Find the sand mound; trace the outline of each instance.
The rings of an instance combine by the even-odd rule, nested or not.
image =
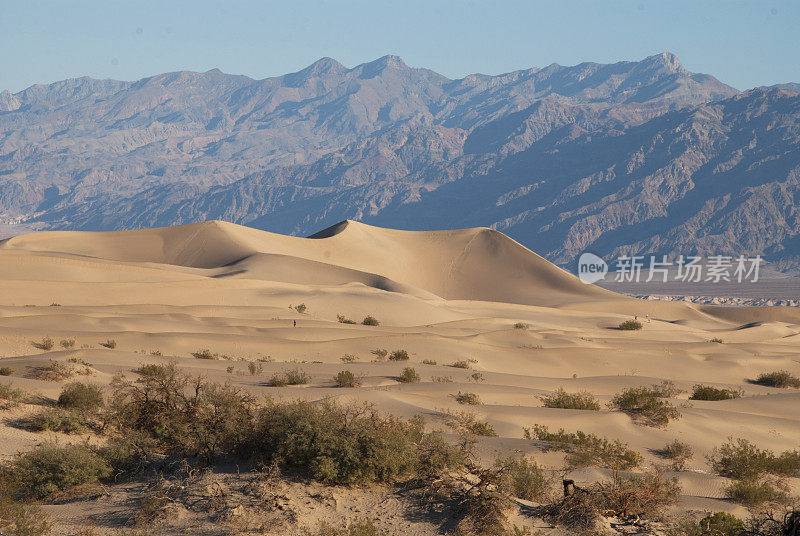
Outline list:
[[[289,237],[217,221],[173,227],[121,232],[45,232],[18,236],[0,243],[2,249],[85,257],[126,262],[165,264],[202,269],[214,269],[213,277],[236,277],[302,284],[333,285],[358,282],[375,288],[421,296],[432,294],[449,300],[475,300],[542,305],[553,305],[618,297],[609,291],[583,284],[576,278],[501,233],[485,228],[424,232],[383,229],[347,220],[308,238]]]

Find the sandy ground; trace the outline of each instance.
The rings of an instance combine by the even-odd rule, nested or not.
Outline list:
[[[722,499],[725,480],[710,474],[705,456],[729,437],[745,437],[761,447],[777,450],[800,448],[800,391],[757,386],[747,381],[762,372],[784,369],[800,374],[800,310],[786,307],[723,308],[684,303],[635,300],[583,283],[501,234],[487,229],[432,232],[393,231],[348,221],[312,238],[286,237],[217,221],[171,228],[113,233],[49,232],[18,236],[0,243],[0,365],[13,368],[13,375],[0,381],[55,398],[63,385],[29,378],[32,368],[74,358],[91,364],[91,380],[103,384],[119,371],[129,374],[141,363],[175,361],[185,370],[241,385],[257,394],[314,399],[329,397],[372,402],[382,410],[405,416],[423,414],[431,427],[441,427],[444,411],[465,409],[452,396],[460,391],[477,392],[484,404],[469,408],[494,426],[500,437],[482,439],[478,447],[484,461],[508,452],[526,452],[554,470],[562,467],[563,453],[542,451],[534,442],[523,439],[523,429],[537,423],[570,431],[581,430],[626,442],[644,456],[649,467],[663,462],[652,452],[675,438],[691,444],[696,455],[677,476],[684,489],[680,509],[743,511]],[[686,403],[680,419],[663,428],[643,427],[621,412],[547,409],[538,397],[558,389],[591,391],[604,403],[625,387],[656,383],[667,378],[686,390],[698,383],[743,389],[745,397],[731,401]],[[0,456],[7,457],[49,437],[19,429],[13,422],[32,409],[24,407],[0,412]],[[276,388],[266,386],[271,374],[298,367],[313,377],[307,386]],[[364,376],[362,388],[334,389],[331,376],[346,368]],[[411,362],[376,362],[375,349],[408,350]],[[650,317],[640,332],[621,332],[615,326],[633,316]],[[401,385],[396,378],[405,366],[413,366],[424,381]],[[358,321],[370,314],[382,321],[380,327],[338,323],[338,314]],[[73,508],[50,506],[67,523],[82,523]],[[601,470],[577,470],[571,477],[582,483],[601,477]],[[203,348],[228,359],[198,360],[190,355]],[[32,344],[47,336],[57,342],[49,353]],[[262,360],[262,372],[251,376],[246,361]],[[61,350],[59,340],[75,339],[75,349]],[[469,361],[469,370],[448,366],[458,361]],[[116,340],[116,349],[102,348],[101,341]],[[292,308],[301,303],[308,307],[303,315]],[[355,356],[355,362],[342,363],[345,354]],[[420,522],[419,534],[432,533]],[[687,402],[685,392],[673,403]],[[393,530],[410,531],[400,523]]]

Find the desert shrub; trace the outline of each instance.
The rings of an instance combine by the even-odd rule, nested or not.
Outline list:
[[[410,357],[408,352],[404,349],[400,349],[392,352],[388,355],[389,360],[396,361],[408,361]]]
[[[33,346],[39,349],[47,351],[51,350],[54,346],[54,342],[52,338],[47,336],[43,338],[38,342],[32,342]]]
[[[468,378],[468,380],[473,382],[478,383],[485,381],[483,374],[478,372],[473,372]]]
[[[180,455],[198,453],[205,463],[210,463],[217,452],[229,453],[238,447],[249,428],[255,402],[253,398],[234,386],[209,382],[202,378],[192,379],[177,370],[174,364],[161,365],[149,365],[140,367],[140,377],[133,382],[118,376],[112,382],[113,392],[110,405],[110,422],[118,431],[132,430],[148,434],[164,451]]]
[[[308,383],[311,379],[309,374],[297,368],[293,369],[289,369],[283,373],[286,379],[288,385],[303,385]]]
[[[470,365],[468,361],[458,361],[456,362],[455,362],[448,366],[450,366],[456,368],[465,369],[469,369]]]
[[[288,381],[286,378],[285,374],[275,374],[268,380],[267,384],[272,387],[284,387],[288,385]]]
[[[447,411],[445,414],[445,422],[451,429],[464,436],[470,435],[488,437],[497,437],[497,434],[493,427],[486,421],[480,421],[474,413],[466,411],[455,412]]]
[[[641,420],[645,424],[653,426],[666,426],[669,421],[680,417],[680,412],[670,403],[663,398],[675,396],[679,391],[672,382],[665,381],[661,384],[648,387],[627,388],[614,396],[609,404],[609,407],[623,411]]]
[[[343,370],[338,373],[333,379],[336,387],[345,388],[352,388],[357,387],[361,385],[361,378],[357,377],[352,371],[347,370]]]
[[[87,421],[83,416],[76,412],[67,410],[60,408],[46,408],[28,419],[28,427],[33,431],[39,432],[46,431],[61,432],[67,434],[72,434],[83,433],[87,428]]]
[[[628,320],[623,322],[618,325],[618,329],[623,330],[641,330],[643,326],[642,327],[642,323],[636,320]]]
[[[61,392],[57,401],[58,405],[64,408],[76,410],[83,412],[90,412],[95,411],[104,406],[104,399],[102,390],[100,386],[79,382],[73,382],[64,387]]]
[[[551,487],[551,480],[545,471],[534,462],[523,457],[519,458],[511,457],[497,460],[495,466],[499,472],[499,486],[500,490],[512,496],[531,501],[540,501],[547,496]]]
[[[556,392],[551,395],[540,397],[543,403],[544,407],[551,408],[571,409],[580,410],[590,410],[599,411],[600,405],[596,398],[591,393],[583,391],[576,393],[567,393],[563,388],[559,388]]]
[[[10,383],[6,383],[4,384],[0,384],[0,409],[7,409],[18,406],[20,404],[27,398],[27,392],[15,387]]]
[[[607,513],[611,512],[620,517],[637,516],[646,519],[661,519],[666,509],[677,501],[681,489],[675,478],[666,479],[656,472],[642,475],[617,476],[609,483],[601,483],[599,487],[600,510]]]
[[[226,367],[226,373],[231,374],[234,372],[235,368],[233,365],[230,365]]]
[[[388,350],[384,349],[376,349],[371,352],[371,353],[376,356],[376,360],[382,361],[383,360],[388,356],[389,352]]]
[[[348,324],[356,324],[356,322],[340,314],[337,314],[337,319],[339,323]]]
[[[446,376],[431,376],[431,381],[435,383],[452,383],[453,381],[452,377]]]
[[[13,369],[9,367],[0,367],[0,376],[9,376],[13,374]]]
[[[786,451],[777,456],[772,451],[760,449],[745,439],[730,439],[724,444],[714,449],[708,459],[714,471],[721,476],[742,480],[751,480],[756,479],[766,474],[782,477],[790,477],[796,475],[800,470],[800,451]]]
[[[431,365],[437,365],[437,363],[435,360],[427,359],[423,359],[422,362],[422,364]]]
[[[737,480],[725,488],[725,493],[727,497],[733,501],[752,508],[767,503],[772,503],[777,504],[789,502],[789,497],[787,493],[770,482],[748,479],[746,480]]]
[[[521,322],[516,322],[513,327],[516,329],[526,329],[530,327],[529,324]]]
[[[108,349],[115,349],[117,345],[116,341],[112,339],[109,339],[104,342],[98,343],[101,344],[99,345]]]
[[[553,447],[567,452],[567,464],[572,467],[580,467],[596,465],[613,469],[626,470],[634,468],[641,464],[642,458],[640,454],[630,449],[623,443],[618,440],[611,442],[604,438],[578,431],[574,433],[569,433],[561,429],[554,433],[549,431],[547,427],[537,424],[531,429],[524,429],[525,438],[553,443]]]
[[[693,457],[693,450],[691,446],[676,439],[673,441],[667,444],[656,453],[661,456],[672,461],[673,470],[679,471],[683,470],[685,466],[685,463]]]
[[[298,313],[303,314],[307,311],[307,306],[303,303],[300,304],[293,307]]]
[[[800,378],[784,370],[760,374],[755,381],[755,383],[767,386],[781,388],[800,388]]]
[[[258,413],[249,442],[244,451],[252,454],[257,461],[275,460],[307,470],[313,478],[327,484],[353,485],[377,482],[393,482],[403,477],[422,472],[437,471],[463,462],[463,457],[457,449],[448,445],[439,434],[425,434],[424,421],[418,417],[408,421],[380,414],[369,406],[342,406],[329,401],[314,404],[305,400],[279,403],[267,403]]]
[[[11,481],[6,474],[0,477],[0,534],[7,536],[44,536],[50,533],[50,528],[47,517],[37,505],[26,504],[15,499],[20,496],[19,486]]]
[[[251,376],[260,375],[263,371],[263,366],[261,363],[257,363],[252,361],[248,363],[248,370]]]
[[[390,534],[382,530],[374,524],[374,522],[368,519],[356,519],[339,528],[325,522],[320,522],[316,530],[312,531],[306,529],[302,536],[390,536]]]
[[[701,530],[703,535],[726,536],[744,536],[745,532],[745,527],[743,522],[734,515],[724,512],[716,512],[706,516],[697,523],[698,528]]]
[[[71,338],[67,338],[69,339],[62,339],[60,342],[60,346],[66,350],[71,349],[75,346],[75,340]]]
[[[19,489],[33,498],[42,499],[56,492],[66,490],[79,485],[95,483],[110,475],[111,469],[104,459],[85,444],[63,445],[47,442],[29,451],[17,455],[12,461],[9,467],[9,473],[13,479],[23,485]]]
[[[210,349],[201,349],[191,353],[192,356],[198,359],[214,360],[219,358],[219,354],[210,352]]]
[[[693,391],[689,398],[691,400],[718,401],[738,398],[742,396],[742,391],[740,390],[721,388],[699,384],[694,386]]]
[[[398,379],[402,383],[416,383],[421,381],[421,378],[414,368],[409,367],[405,367],[402,372]]]
[[[353,362],[357,361],[357,357],[355,355],[351,354],[344,354],[340,359],[342,362],[347,363]]]
[[[121,477],[136,475],[143,472],[154,455],[160,448],[159,443],[146,432],[135,430],[125,430],[124,433],[117,433],[108,439],[98,452],[113,470],[111,475],[115,480]]]
[[[57,382],[65,380],[74,376],[79,372],[87,375],[91,373],[91,369],[87,367],[80,369],[63,362],[54,360],[50,360],[48,365],[37,367],[32,371],[31,376],[36,379],[47,381],[53,381]]]
[[[380,321],[374,317],[372,316],[366,316],[362,321],[362,325],[369,326],[378,326],[380,325]]]
[[[476,393],[466,392],[460,392],[456,395],[453,395],[455,399],[459,404],[468,405],[481,405],[482,403],[480,397]]]
[[[710,342],[721,344],[725,343],[724,342],[723,339],[716,337],[711,339],[710,339],[709,343]]]

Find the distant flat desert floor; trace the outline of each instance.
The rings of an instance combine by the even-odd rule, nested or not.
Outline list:
[[[258,395],[367,401],[387,412],[407,417],[422,414],[431,428],[443,428],[444,411],[465,409],[453,399],[459,391],[476,393],[484,404],[468,408],[492,425],[500,437],[481,438],[477,450],[487,463],[499,454],[526,453],[555,471],[563,465],[564,452],[544,451],[539,443],[523,439],[523,429],[538,424],[622,440],[642,454],[649,468],[665,462],[653,452],[677,438],[695,449],[686,469],[676,474],[684,491],[678,509],[745,511],[722,498],[726,480],[711,474],[705,456],[730,437],[744,437],[764,448],[781,451],[800,447],[800,390],[769,388],[748,382],[764,371],[787,370],[800,375],[800,309],[789,307],[716,307],[682,303],[638,300],[583,283],[500,233],[486,229],[427,232],[394,231],[346,221],[311,238],[288,237],[215,221],[170,228],[110,233],[46,232],[17,236],[0,244],[0,365],[13,368],[13,375],[0,380],[54,399],[64,384],[28,378],[34,367],[74,358],[91,364],[91,381],[107,383],[118,371],[130,376],[141,363],[174,361],[185,370],[240,385]],[[673,400],[682,416],[662,429],[641,425],[624,413],[603,409],[599,412],[544,408],[539,397],[561,389],[592,392],[604,404],[625,387],[655,384],[667,378],[685,391]],[[13,422],[32,408],[25,406],[0,413],[0,456],[7,458],[50,437],[15,427]],[[716,402],[687,401],[688,392],[697,383],[744,390],[743,398]],[[313,378],[307,386],[268,388],[269,376],[289,368],[301,368]],[[78,527],[91,506],[65,505],[45,506],[62,524]],[[364,376],[363,387],[334,389],[331,377],[345,368]],[[376,361],[377,349],[409,351],[410,362]],[[567,476],[582,484],[603,477],[604,471],[584,468]],[[401,384],[395,378],[409,365],[423,377],[421,383]],[[428,534],[411,522],[393,520],[387,528],[412,534]],[[615,329],[622,321],[649,316],[640,332]],[[359,322],[369,314],[380,320],[379,327],[339,323],[337,314]],[[202,348],[229,359],[201,360],[191,356]],[[57,342],[50,352],[33,347],[45,336]],[[262,360],[263,373],[250,375],[247,361]],[[58,340],[75,339],[75,349],[61,350]],[[112,350],[99,345],[110,338],[117,343]],[[469,370],[449,366],[466,360]],[[797,493],[800,485],[795,478],[790,483]]]

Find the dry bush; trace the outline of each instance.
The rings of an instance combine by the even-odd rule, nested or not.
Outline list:
[[[32,342],[32,344],[35,348],[47,351],[51,350],[54,346],[54,340],[48,336],[46,336],[39,342]]]
[[[10,383],[0,384],[0,410],[6,410],[18,406],[27,399],[27,392],[15,387]]]
[[[301,314],[303,314],[307,312],[307,306],[303,303],[300,304],[295,306],[294,305],[294,310]]]
[[[693,457],[693,450],[691,446],[676,439],[673,441],[667,444],[661,449],[657,451],[658,455],[663,457],[672,461],[672,468],[677,471],[682,471],[685,467],[686,462]]]
[[[437,365],[437,363],[435,360],[427,359],[423,359],[422,362],[422,364],[429,365]]]
[[[576,393],[567,393],[563,388],[559,388],[554,394],[540,397],[543,403],[544,407],[551,408],[582,410],[587,410],[600,411],[600,406],[599,402],[591,393],[584,391]]]
[[[0,534],[7,536],[44,536],[50,533],[50,526],[47,517],[37,505],[26,504],[17,500],[21,494],[18,485],[12,482],[8,475],[0,475]]]
[[[0,367],[0,376],[9,376],[13,374],[13,369],[9,367]]]
[[[410,358],[409,354],[406,350],[402,349],[398,349],[390,353],[388,357],[390,361],[408,361]]]
[[[251,376],[260,375],[263,371],[263,366],[261,363],[257,363],[252,361],[248,363],[248,370]]]
[[[358,323],[340,314],[337,314],[337,319],[339,323],[348,324],[356,324]]]
[[[640,420],[646,425],[655,426],[666,426],[672,420],[680,417],[680,411],[665,399],[676,395],[681,392],[669,380],[649,387],[639,387],[626,389],[614,396],[609,404],[610,408],[620,410]]]
[[[303,385],[308,383],[311,379],[310,375],[298,368],[283,371],[279,374],[274,374],[268,382],[268,385],[275,387],[281,387],[289,385]]]
[[[75,345],[75,340],[71,338],[66,338],[68,339],[62,339],[60,342],[60,346],[66,350],[72,349]]]
[[[448,366],[450,366],[456,368],[465,369],[469,369],[470,365],[468,361],[458,361],[456,362],[455,362]]]
[[[336,387],[345,388],[352,388],[360,386],[362,382],[362,379],[354,374],[352,371],[347,370],[343,370],[338,373],[333,379]]]
[[[453,381],[452,377],[446,376],[431,376],[431,381],[435,383],[452,383]]]
[[[643,326],[642,327],[642,323],[636,320],[628,320],[619,324],[618,327],[619,330],[641,330]]]
[[[561,429],[557,432],[551,433],[546,426],[536,424],[532,429],[524,428],[524,435],[525,439],[534,439],[551,443],[554,448],[567,451],[566,461],[569,467],[599,466],[613,469],[626,470],[638,467],[642,461],[641,455],[618,440],[611,442],[604,438],[578,431],[574,433],[568,433]]]
[[[212,360],[219,359],[219,354],[210,352],[210,349],[202,349],[191,353],[192,356],[198,359]]]
[[[325,522],[320,522],[315,531],[305,528],[301,536],[390,536],[390,534],[382,530],[374,524],[374,522],[368,519],[357,519],[347,523],[345,526],[338,528]]]
[[[369,326],[378,326],[380,325],[380,321],[374,317],[372,316],[367,316],[361,321],[362,325]]]
[[[689,398],[691,400],[717,401],[739,398],[744,394],[741,389],[736,390],[734,389],[720,388],[699,384],[698,384],[693,387],[693,391]]]
[[[447,411],[444,416],[446,425],[458,433],[465,436],[474,436],[497,437],[497,434],[493,427],[487,421],[480,421],[474,413],[467,411],[461,411],[457,412]]]
[[[458,394],[453,396],[458,403],[464,405],[481,405],[482,403],[480,397],[476,393],[464,392],[459,392]]]
[[[516,329],[527,329],[531,326],[529,324],[521,322],[517,322],[512,326]]]
[[[416,372],[414,368],[409,367],[405,367],[402,372],[398,379],[399,382],[404,383],[416,383],[421,381],[420,375]]]
[[[112,339],[109,339],[105,341],[100,343],[99,342],[100,346],[104,347],[108,349],[115,349],[117,345],[116,341]]]
[[[52,359],[48,365],[34,368],[31,373],[31,377],[39,380],[59,382],[70,378],[78,374],[88,375],[91,374],[91,370],[88,366],[84,366],[84,368],[76,367],[67,363],[53,360]]]
[[[767,373],[763,373],[758,376],[754,383],[767,386],[781,388],[800,388],[800,378],[787,371],[782,370]]]
[[[26,424],[29,429],[36,432],[50,431],[68,434],[77,434],[85,432],[88,426],[87,419],[79,413],[60,408],[46,408],[28,418]]]
[[[376,356],[376,360],[380,361],[385,360],[389,353],[389,351],[385,349],[376,349],[371,351],[371,353]]]
[[[345,354],[339,359],[343,362],[346,363],[355,362],[357,361],[357,357],[355,355],[351,354]]]
[[[472,381],[476,383],[479,383],[485,381],[485,379],[482,373],[478,372],[474,372],[468,377],[468,381]]]

